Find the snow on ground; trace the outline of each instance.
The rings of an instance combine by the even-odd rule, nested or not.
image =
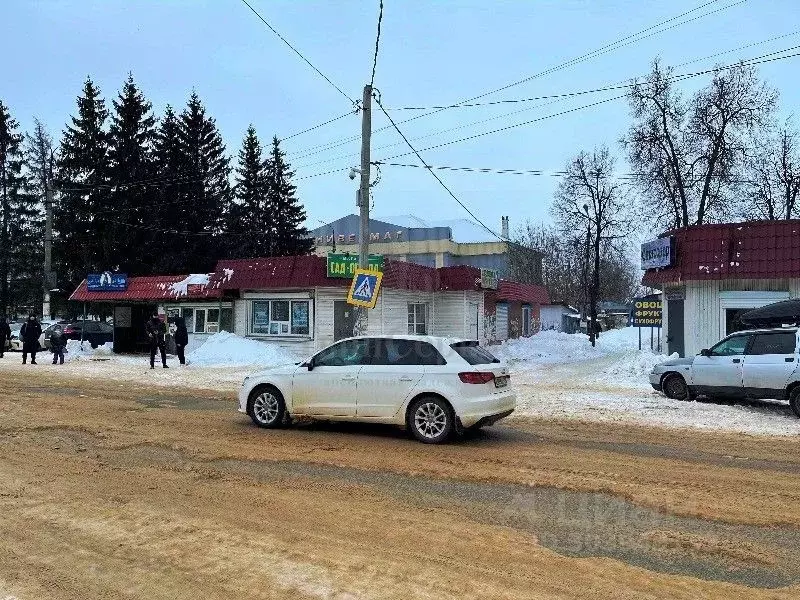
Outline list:
[[[211,336],[199,347],[186,357],[189,364],[196,367],[203,366],[265,365],[270,366],[289,364],[298,361],[301,357],[282,347],[271,343],[265,343],[250,339],[243,338],[231,333],[221,332]]]
[[[649,335],[643,331],[643,350],[638,350],[638,333],[635,328],[602,332],[595,348],[591,348],[586,335],[543,332],[529,338],[509,341],[491,351],[510,363],[514,381],[520,391],[517,415],[541,418],[567,418],[576,420],[622,422],[664,427],[711,429],[762,435],[800,435],[800,422],[785,402],[771,401],[727,403],[704,400],[689,402],[674,401],[653,390],[647,377],[653,366],[668,358],[650,350]]]
[[[670,428],[689,428],[738,432],[757,435],[800,435],[800,422],[785,402],[749,402],[727,403],[707,401],[682,402],[670,400],[650,388],[648,375],[653,366],[668,358],[649,349],[649,335],[643,335],[643,350],[638,350],[638,331],[631,328],[602,333],[594,349],[585,335],[542,332],[530,338],[509,341],[490,350],[509,363],[518,393],[517,416],[629,423]],[[305,358],[278,344],[261,342],[222,332],[209,337],[205,343],[187,356],[189,364],[182,368],[175,357],[168,357],[169,369],[150,370],[148,355],[112,355],[110,345],[92,350],[87,343],[69,342],[65,366],[49,366],[51,356],[42,356],[37,366],[22,366],[20,353],[8,353],[0,361],[0,376],[27,376],[30,369],[60,369],[87,380],[104,378],[147,385],[210,389],[225,392],[235,392],[247,374],[257,370],[299,361]]]

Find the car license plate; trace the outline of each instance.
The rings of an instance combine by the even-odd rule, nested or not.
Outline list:
[[[498,388],[506,387],[507,386],[509,381],[509,377],[507,376],[503,376],[499,377],[495,377],[495,386]]]

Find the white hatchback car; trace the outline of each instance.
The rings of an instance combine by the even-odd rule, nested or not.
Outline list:
[[[323,420],[352,421],[405,425],[418,440],[427,443],[439,443],[447,440],[454,431],[490,425],[512,413],[516,405],[516,394],[510,383],[509,368],[475,341],[411,335],[405,336],[357,337],[338,341],[300,364],[268,369],[246,376],[239,394],[239,411],[248,414],[256,425],[267,428],[279,427],[288,423],[292,417],[309,417]]]

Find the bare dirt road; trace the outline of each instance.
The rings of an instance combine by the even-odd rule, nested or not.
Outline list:
[[[73,379],[43,368],[22,378],[4,372],[0,402],[0,598],[37,599],[114,598],[403,598],[800,598],[800,457],[796,440],[541,420],[516,419],[448,446],[432,447],[414,442],[393,428],[301,423],[285,431],[260,431],[235,410],[233,396],[204,391]]]

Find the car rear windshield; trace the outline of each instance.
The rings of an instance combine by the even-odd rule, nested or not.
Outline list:
[[[460,342],[451,344],[451,348],[455,351],[466,361],[471,365],[479,365],[484,364],[499,363],[500,361],[487,350],[479,346],[478,342],[474,341]]]

